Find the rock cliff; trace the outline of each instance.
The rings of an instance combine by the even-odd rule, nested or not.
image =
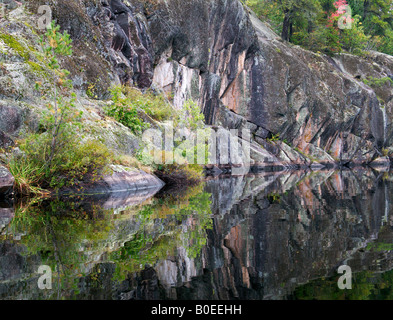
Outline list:
[[[208,123],[232,129],[242,127],[251,129],[255,142],[283,163],[326,162],[372,162],[376,157],[388,155],[392,135],[390,119],[392,90],[392,84],[389,79],[392,75],[393,57],[378,53],[370,53],[364,58],[343,54],[331,57],[311,52],[281,41],[266,24],[260,21],[238,1],[188,1],[184,2],[166,1],[149,21],[156,59],[160,59],[155,71],[154,81],[162,87],[170,86],[175,93],[175,103],[180,107],[182,101],[188,97],[199,99]],[[374,86],[368,82],[370,78],[387,80],[383,86]],[[273,135],[279,136],[281,141],[266,143]],[[162,75],[173,69],[173,77]]]
[[[96,131],[105,136],[107,142],[131,153],[137,146],[136,138],[116,125],[107,130],[100,112],[103,99],[107,98],[110,85],[116,83],[135,85],[143,89],[151,87],[173,93],[174,108],[180,108],[188,98],[198,101],[209,125],[231,129],[248,128],[252,134],[251,156],[255,165],[263,166],[271,165],[286,168],[324,164],[363,164],[389,162],[388,156],[393,152],[392,97],[393,57],[373,51],[362,57],[342,54],[331,57],[309,51],[282,41],[271,29],[238,0],[156,0],[144,1],[100,0],[53,0],[47,1],[36,0],[25,2],[7,13],[7,19],[1,20],[0,27],[20,42],[18,47],[10,48],[10,44],[0,38],[0,57],[2,62],[0,74],[0,112],[8,115],[0,118],[0,141],[3,146],[12,145],[25,126],[34,127],[34,111],[40,108],[40,101],[31,87],[31,82],[43,76],[35,69],[34,42],[37,32],[38,6],[45,4],[52,8],[54,17],[63,30],[67,30],[73,40],[74,56],[62,62],[70,71],[74,86],[84,92],[90,87],[96,99],[81,98],[81,103]]]

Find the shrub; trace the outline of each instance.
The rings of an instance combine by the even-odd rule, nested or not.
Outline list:
[[[199,107],[197,103],[191,100],[186,101],[178,115],[175,119],[175,127],[186,128],[192,130],[203,129],[205,125],[204,121],[205,118]]]
[[[127,87],[126,92],[127,96],[131,99],[136,106],[140,108],[150,116],[154,119],[158,121],[163,121],[172,119],[174,115],[174,110],[172,106],[163,94],[159,94],[149,90],[143,94],[135,88]]]
[[[105,145],[95,140],[90,140],[79,145],[73,145],[58,156],[56,160],[57,164],[57,172],[54,172],[55,179],[52,179],[51,183],[51,187],[60,187],[63,185],[71,186],[76,185],[80,182],[86,180],[89,182],[94,182],[98,180],[106,166],[111,162],[113,155]],[[62,176],[62,180],[58,178]]]
[[[170,119],[174,116],[173,108],[163,95],[157,94],[151,91],[148,91],[144,94],[136,88],[123,86],[115,86],[110,89],[112,97],[112,102],[109,107],[106,108],[106,113],[117,121],[130,128],[134,133],[138,134],[142,132],[143,130],[148,128],[148,124],[142,121],[139,113],[144,112],[152,118],[158,121],[162,121]]]
[[[32,134],[22,141],[19,146],[24,155],[13,156],[9,164],[10,170],[14,175],[19,192],[23,194],[44,194],[43,188],[56,189],[66,186],[68,187],[77,185],[81,182],[92,182],[96,181],[107,165],[111,162],[113,155],[106,146],[96,140],[91,140],[81,143],[75,142],[79,140],[76,134],[72,132],[64,133],[67,138],[56,151],[50,167],[47,166],[48,156],[50,152],[51,141],[51,137],[46,133],[40,135]]]
[[[352,29],[344,29],[341,34],[341,42],[345,50],[354,54],[361,54],[365,50],[367,46],[370,41],[371,36],[365,36],[364,29],[360,21],[360,16],[355,16],[352,25]]]
[[[372,38],[372,42],[374,45],[376,50],[390,55],[393,55],[393,30],[389,29],[387,29],[384,36],[376,36]]]
[[[210,132],[209,130],[205,129],[204,116],[199,107],[194,101],[188,99],[177,116],[174,120],[174,127],[178,129],[184,129],[184,136],[174,144],[174,151],[163,151],[163,161],[167,164],[157,166],[156,174],[169,185],[180,184],[194,184],[201,181],[203,174],[203,166],[197,164],[198,150],[205,150],[205,161],[207,161],[209,154],[205,143],[197,141],[197,132],[206,141]],[[169,158],[171,163],[167,162]]]
[[[282,23],[284,15],[282,11],[278,2],[274,1],[247,0],[244,0],[245,4],[253,10],[258,17],[265,20],[267,19],[270,23],[274,31],[279,34],[281,33]]]
[[[176,164],[166,164],[164,165],[159,165],[157,171],[156,169],[155,174],[169,186],[180,185],[193,185],[198,183],[202,181],[203,173],[203,167],[199,165],[191,164],[182,164],[184,165]]]
[[[342,45],[340,41],[340,34],[338,29],[334,27],[330,26],[319,26],[310,34],[309,38],[305,44],[302,44],[307,48],[316,52],[322,52],[331,55],[338,53],[342,51]]]
[[[370,76],[365,79],[363,79],[363,82],[367,85],[371,87],[381,87],[385,85],[385,84],[389,84],[393,85],[393,81],[391,78],[387,77],[379,78],[375,78]]]
[[[131,104],[128,97],[124,95],[121,86],[111,87],[110,91],[112,96],[112,102],[109,107],[107,107],[105,111],[108,115],[112,117],[117,121],[129,128],[136,134],[140,134],[147,126],[140,118],[136,106]]]
[[[75,179],[84,179],[88,173],[93,179],[106,164],[110,155],[109,151],[102,145],[96,142],[77,143],[78,139],[77,130],[81,125],[82,112],[77,111],[75,105],[76,95],[72,90],[72,82],[67,78],[69,71],[60,68],[59,58],[72,55],[72,42],[67,32],[61,33],[58,26],[53,22],[41,39],[42,53],[42,60],[50,72],[50,76],[46,80],[45,87],[46,87],[47,109],[43,114],[41,126],[44,130],[44,134],[31,134],[19,145],[24,155],[14,155],[9,162],[9,168],[15,177],[17,189],[23,194],[43,194],[43,188],[57,188],[75,183]],[[42,83],[36,83],[36,89],[40,90]]]

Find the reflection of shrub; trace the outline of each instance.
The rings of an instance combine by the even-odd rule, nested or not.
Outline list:
[[[87,269],[86,265],[91,264],[91,252],[102,252],[102,243],[106,242],[115,223],[110,214],[96,207],[93,212],[86,212],[86,204],[74,203],[68,199],[66,203],[54,200],[42,203],[27,203],[17,206],[14,218],[9,227],[9,231],[13,234],[23,234],[19,242],[25,249],[22,253],[27,259],[39,257],[41,263],[51,267],[54,279],[53,284],[59,291],[77,293],[80,289],[78,285],[80,278]],[[49,290],[44,293],[39,289],[37,295],[45,294],[46,299],[58,299],[56,290]],[[89,251],[80,250],[85,248]]]
[[[360,22],[360,16],[355,16],[352,24],[352,28],[343,30],[341,36],[341,41],[345,49],[350,52],[354,54],[362,54],[363,50],[365,50],[368,45],[370,41],[371,36],[365,36],[364,29]]]

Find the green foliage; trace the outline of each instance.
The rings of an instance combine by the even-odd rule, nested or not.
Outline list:
[[[308,49],[320,53],[325,53],[329,55],[342,52],[342,45],[340,42],[340,35],[339,31],[335,28],[329,28],[322,26],[317,26],[312,33],[308,34],[302,33],[300,38],[296,32],[295,34],[296,44],[302,45]]]
[[[89,84],[87,89],[86,92],[87,96],[92,99],[96,99],[98,96],[96,92],[97,89],[95,84]]]
[[[211,209],[211,195],[203,191],[203,184],[187,190],[186,194],[175,196],[171,196],[161,199],[155,199],[151,205],[146,205],[139,211],[138,216],[140,223],[139,229],[134,235],[132,239],[116,252],[111,253],[110,259],[116,263],[116,272],[115,276],[117,280],[124,280],[128,273],[142,270],[147,265],[153,265],[158,261],[176,253],[177,248],[182,245],[186,250],[189,258],[194,259],[200,255],[202,247],[207,244],[207,235],[206,231],[212,228]],[[160,219],[162,224],[167,230],[168,226],[172,231],[163,233],[157,237],[154,233],[149,232],[149,226],[155,219]],[[181,226],[181,222],[187,219],[194,222],[185,229],[175,226]]]
[[[376,50],[393,55],[393,21],[392,14],[393,0],[347,0],[351,8],[353,21],[351,29],[338,29],[337,22],[340,16],[337,12],[337,8],[332,5],[336,2],[332,0],[304,0],[300,1],[288,0],[283,1],[263,0],[246,0],[246,4],[262,19],[269,21],[275,31],[284,39],[311,50],[332,54],[338,53],[344,50],[351,53],[361,55],[366,50]]]
[[[393,81],[391,78],[387,77],[380,78],[376,78],[369,76],[371,77],[367,77],[367,79],[363,79],[363,82],[367,85],[371,87],[381,87],[385,85],[385,84],[389,84],[393,85]]]
[[[86,199],[71,198],[64,202],[57,200],[20,203],[16,206],[15,216],[6,231],[8,236],[24,234],[19,242],[25,249],[21,253],[28,259],[39,259],[40,263],[50,266],[53,272],[53,282],[54,290],[34,290],[37,295],[47,294],[46,299],[59,299],[58,292],[63,298],[78,297],[81,281],[93,286],[100,286],[101,265],[94,257],[100,256],[100,262],[115,265],[114,274],[107,273],[105,278],[113,283],[127,279],[130,274],[141,271],[148,265],[152,266],[158,262],[176,254],[179,247],[185,248],[189,258],[198,258],[202,248],[207,242],[207,230],[212,228],[210,193],[204,192],[204,185],[200,185],[176,195],[172,193],[165,197],[155,198],[148,204],[135,207],[123,208],[121,213],[115,219],[113,210],[105,210]],[[124,215],[126,219],[118,218]]]
[[[112,97],[111,103],[105,110],[108,116],[112,117],[117,121],[130,128],[134,133],[139,134],[145,129],[146,129],[150,126],[141,119],[141,113],[145,113],[153,119],[159,121],[163,121],[171,119],[175,115],[172,107],[162,94],[156,94],[151,91],[146,92],[144,94],[135,88],[123,86],[115,86],[110,89]]]
[[[370,271],[364,271],[353,275],[352,290],[340,290],[337,284],[338,280],[338,276],[325,279],[324,278],[312,281],[305,285],[298,287],[290,297],[290,299],[297,300],[368,300],[375,294],[375,290],[378,285],[374,285],[372,279],[372,275]]]
[[[27,195],[44,195],[44,190],[39,186],[45,173],[45,166],[40,167],[34,164],[29,162],[27,158],[23,157],[18,158],[13,156],[8,163],[8,167],[15,180],[15,185],[19,193]]]
[[[363,271],[353,274],[352,290],[340,290],[337,285],[338,276],[314,280],[307,284],[298,287],[289,298],[295,300],[391,300],[393,297],[393,270],[383,272],[378,272],[374,273],[370,271]],[[391,251],[391,246],[387,249]]]
[[[128,92],[132,92],[137,95],[137,99],[135,99],[141,108],[150,116],[154,119],[158,121],[164,121],[169,120],[173,118],[175,113],[173,108],[166,97],[162,94],[155,93],[151,91],[148,91],[142,95],[140,93],[138,90],[130,88]]]
[[[58,299],[57,293],[61,293],[61,298],[77,297],[80,292],[80,285],[82,281],[92,286],[100,286],[100,263],[109,263],[115,266],[114,274],[106,273],[106,280],[113,283],[127,279],[131,274],[143,270],[147,264],[151,266],[176,254],[179,247],[185,248],[189,258],[196,259],[200,255],[202,247],[207,244],[207,230],[212,229],[211,194],[204,192],[204,185],[202,184],[178,194],[172,193],[164,197],[154,198],[149,204],[125,208],[115,217],[113,210],[105,210],[87,199],[71,198],[65,202],[57,200],[21,203],[16,206],[15,217],[7,228],[7,236],[23,234],[19,242],[25,249],[21,253],[29,260],[38,258],[40,263],[50,266],[53,272],[53,282],[54,290],[35,290],[36,295],[47,294],[47,299]],[[94,257],[100,257],[99,261]]]
[[[168,183],[176,182],[181,183],[196,183],[202,180],[203,172],[203,166],[198,163],[198,152],[202,150],[204,158],[204,163],[208,163],[209,152],[206,143],[210,133],[209,129],[205,129],[204,116],[199,106],[193,100],[187,100],[174,121],[174,128],[183,130],[184,136],[179,139],[175,140],[174,151],[164,151],[164,165],[158,166],[159,175]],[[168,176],[171,179],[168,181]]]
[[[203,173],[204,171],[203,166],[195,164],[181,164],[176,163],[170,164],[158,165],[156,172],[155,170],[156,175],[169,185],[189,185],[196,184],[202,181]]]
[[[205,128],[204,117],[199,106],[193,101],[189,99],[173,118],[173,122],[169,124],[167,129],[173,129],[175,134],[173,144],[170,148],[163,150],[161,145],[148,148],[145,144],[137,153],[136,157],[140,162],[146,165],[150,165],[157,175],[168,184],[193,184],[201,181],[203,174],[203,165],[198,163],[203,162],[203,164],[208,162],[209,151],[206,143],[210,134],[210,129]],[[158,156],[160,161],[156,161]]]
[[[380,252],[385,251],[389,251],[393,250],[393,243],[387,243],[375,242],[371,242],[367,244],[366,250],[371,251],[375,251]]]
[[[245,2],[247,6],[249,6],[256,14],[259,18],[269,21],[274,31],[279,34],[282,30],[282,23],[284,16],[283,12],[280,7],[277,1],[272,1],[250,0],[246,0]]]
[[[0,40],[1,40],[9,47],[13,50],[21,57],[26,61],[28,60],[30,56],[29,54],[29,50],[24,46],[13,36],[11,34],[5,33],[0,32]]]
[[[180,113],[175,120],[175,127],[185,128],[193,130],[203,129],[205,125],[204,122],[205,118],[198,104],[191,100],[187,100],[181,109]]]
[[[54,74],[48,84],[51,88],[48,98],[52,101],[48,105],[48,109],[52,114],[48,113],[44,119],[44,125],[50,133],[51,138],[50,151],[46,163],[48,170],[52,170],[52,161],[59,149],[60,145],[60,141],[65,139],[61,136],[66,130],[68,124],[73,122],[81,114],[75,115],[74,111],[75,107],[75,101],[76,95],[69,92],[72,87],[72,82],[67,78],[69,71],[60,68],[59,58],[72,55],[72,42],[67,32],[59,33],[60,26],[56,26],[54,21],[45,34],[41,39],[41,43],[44,54],[45,61],[49,69]],[[72,96],[69,99],[67,95]]]
[[[131,129],[135,134],[139,134],[148,127],[146,123],[143,122],[139,116],[137,107],[131,104],[128,98],[124,95],[122,91],[122,87],[117,86],[110,89],[112,96],[112,102],[109,107],[106,108],[106,113],[117,121],[121,123]]]
[[[184,150],[182,155],[184,158],[180,163],[186,162],[185,158],[189,159],[191,158],[191,163],[198,163],[197,158],[198,150],[205,150],[205,162],[207,163],[209,154],[206,146],[206,142],[208,138],[210,133],[209,129],[205,129],[205,118],[198,104],[191,100],[187,100],[183,106],[178,116],[174,122],[175,128],[184,128],[190,131],[186,140],[176,142],[174,147],[178,147],[181,144]],[[192,157],[187,157],[188,153],[194,156]],[[180,162],[176,160],[176,153],[175,156],[175,162]]]
[[[391,55],[393,55],[393,30],[391,29],[387,29],[384,36],[379,36],[379,35],[372,37],[371,46],[372,49]]]
[[[267,198],[271,204],[279,204],[281,201],[281,196],[279,194],[273,193],[271,193],[267,195]]]
[[[42,263],[51,267],[54,279],[53,284],[57,290],[51,290],[47,290],[48,298],[59,299],[56,291],[71,290],[75,293],[79,292],[78,281],[86,271],[85,264],[90,262],[89,255],[79,249],[87,242],[89,250],[96,252],[100,250],[102,242],[107,240],[110,232],[114,227],[112,213],[95,208],[93,212],[86,212],[86,207],[70,199],[66,203],[54,200],[49,203],[36,201],[20,204],[16,208],[15,217],[9,227],[9,234],[23,233],[21,244],[27,249],[22,253],[27,256],[40,257]]]
[[[355,54],[361,55],[363,51],[367,49],[371,39],[371,36],[364,33],[364,28],[361,22],[361,17],[358,15],[354,17],[351,29],[344,29],[341,33],[340,41],[344,49],[349,52]]]
[[[270,142],[275,142],[280,140],[280,135],[278,134],[271,134],[271,136],[267,138],[267,141]]]
[[[64,132],[62,136],[65,140],[61,142],[52,159],[50,167],[47,167],[47,159],[50,154],[51,142],[51,136],[45,133],[40,135],[34,134],[27,137],[19,146],[24,155],[20,156],[14,156],[10,162],[10,170],[15,174],[21,193],[38,193],[33,191],[38,187],[52,188],[60,188],[64,186],[73,186],[83,181],[88,181],[92,182],[96,181],[104,169],[110,162],[113,156],[106,146],[99,142],[94,140],[90,140],[82,143],[77,142],[75,135],[71,132]]]

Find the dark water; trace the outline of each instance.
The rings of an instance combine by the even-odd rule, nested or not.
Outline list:
[[[63,199],[44,203],[27,201],[14,205],[0,203],[0,299],[273,299],[393,299],[393,174],[374,171],[344,171],[337,172],[269,174],[211,179],[204,184],[170,196],[161,193],[152,198],[151,192],[135,194]],[[352,269],[352,289],[341,290],[338,286],[338,267],[344,264]],[[39,289],[39,284],[42,274],[37,272],[41,265],[49,266],[52,271],[51,289]]]

